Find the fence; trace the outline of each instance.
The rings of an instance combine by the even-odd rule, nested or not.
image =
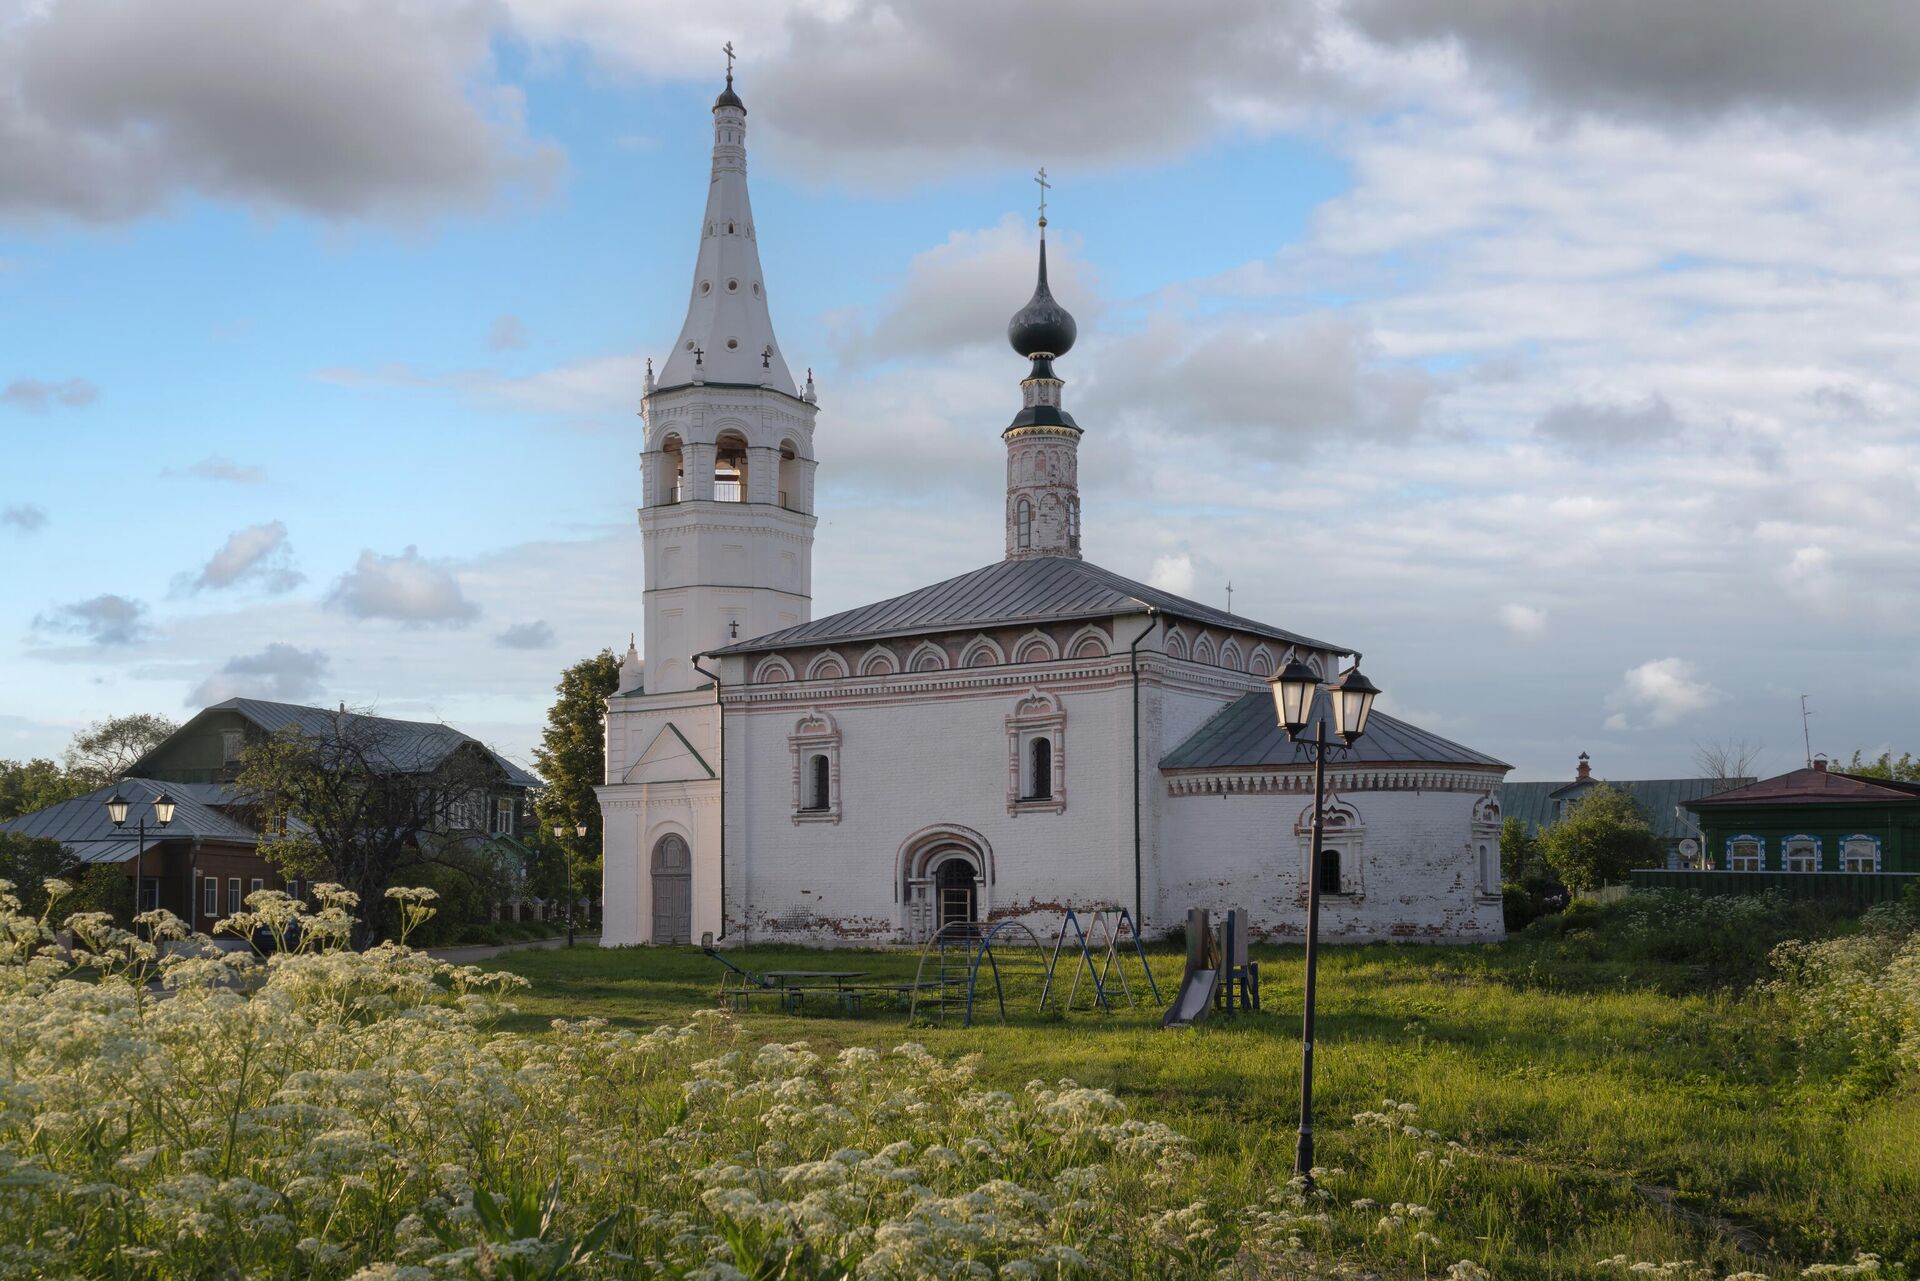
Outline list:
[[[1742,895],[1774,891],[1791,898],[1837,902],[1860,908],[1899,899],[1910,885],[1920,884],[1920,873],[1785,872],[1781,871],[1742,872],[1710,870],[1633,869],[1630,880],[1634,889],[1682,889],[1705,894]]]

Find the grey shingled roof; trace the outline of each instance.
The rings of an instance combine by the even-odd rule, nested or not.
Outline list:
[[[1253,692],[1228,705],[1160,760],[1161,769],[1201,769],[1301,765],[1311,764],[1305,745],[1290,742],[1277,722],[1272,696],[1265,692]],[[1366,732],[1348,752],[1336,758],[1340,763],[1469,765],[1508,769],[1507,763],[1463,746],[1376,710],[1368,719]],[[1329,713],[1325,691],[1317,694],[1305,738],[1311,738],[1316,721]]]
[[[309,736],[321,737],[331,733],[335,718],[344,714],[352,721],[380,725],[389,738],[382,746],[396,767],[409,772],[431,770],[460,746],[475,742],[490,754],[516,787],[544,787],[539,778],[474,738],[448,725],[434,722],[419,722],[246,698],[233,698],[206,708],[202,712],[233,710],[270,735],[294,726]],[[143,762],[135,762],[136,771]]]
[[[140,843],[136,823],[144,815],[147,821],[144,849],[152,849],[165,841],[195,838],[255,846],[255,832],[204,804],[196,787],[131,777],[91,793],[0,823],[0,830],[59,840],[77,861],[88,863],[114,863],[133,858]],[[105,801],[116,790],[131,803],[127,827],[115,829],[106,810]],[[152,801],[165,791],[176,803],[174,820],[167,828],[158,828],[151,807]]]
[[[1352,649],[1282,630],[1165,592],[1084,561],[1061,556],[1000,561],[959,576],[893,598],[824,617],[714,650],[715,655],[736,655],[800,646],[831,644],[1007,624],[1053,622],[1140,612],[1150,606],[1173,617],[1270,638],[1289,644],[1342,653]]]

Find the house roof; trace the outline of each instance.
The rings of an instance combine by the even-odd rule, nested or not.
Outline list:
[[[472,737],[443,723],[410,721],[316,707],[245,698],[232,698],[204,709],[166,741],[187,732],[200,717],[215,711],[234,711],[269,735],[292,727],[316,738],[331,733],[337,718],[379,726],[386,737],[384,751],[397,767],[408,772],[431,770],[455,750],[467,744],[477,744],[492,757],[515,786],[544,787],[541,779]],[[132,766],[135,772],[166,745],[165,741]]]
[[[1908,783],[1816,768],[1804,768],[1701,798],[1688,804],[1693,809],[1755,805],[1920,803],[1920,783]]]
[[[1172,617],[1270,638],[1287,644],[1339,653],[1351,653],[1352,649],[1306,637],[1219,610],[1140,583],[1085,561],[1062,556],[1000,561],[915,591],[716,649],[715,655],[738,655],[791,647],[830,644],[1009,624],[1053,622],[1136,613],[1150,607]]]
[[[1160,760],[1160,768],[1170,770],[1309,765],[1306,745],[1290,742],[1276,720],[1271,695],[1256,690],[1225,707]],[[1494,757],[1473,750],[1376,710],[1367,721],[1366,733],[1338,760],[1343,763],[1472,765],[1504,770],[1512,767]],[[1328,697],[1323,690],[1316,695],[1307,737],[1318,719],[1328,715]]]
[[[194,786],[130,777],[92,792],[1,823],[0,830],[59,840],[78,862],[115,863],[133,858],[137,850],[150,850],[167,841],[201,839],[253,846],[258,842],[253,830],[223,815],[202,800]],[[131,803],[127,827],[114,828],[104,803],[116,790]],[[156,827],[150,805],[164,791],[176,804],[173,821],[165,828]],[[143,845],[135,825],[144,811],[148,822]]]
[[[1678,812],[1678,807],[1713,793],[1725,786],[1721,780],[1702,778],[1635,780],[1605,780],[1596,778],[1568,783],[1551,781],[1502,783],[1500,801],[1503,817],[1520,819],[1531,833],[1555,821],[1553,799],[1563,799],[1577,787],[1608,784],[1629,794],[1643,811],[1655,833],[1670,841],[1697,834],[1697,828]]]

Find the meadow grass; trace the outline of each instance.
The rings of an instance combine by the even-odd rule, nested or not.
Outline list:
[[[1317,1162],[1347,1171],[1327,1183],[1342,1200],[1432,1204],[1439,1241],[1431,1250],[1365,1249],[1366,1261],[1389,1272],[1436,1270],[1467,1256],[1501,1276],[1568,1277],[1610,1274],[1603,1260],[1690,1261],[1721,1276],[1751,1269],[1775,1276],[1868,1251],[1920,1272],[1920,1090],[1913,1081],[1867,1090],[1845,1076],[1814,1070],[1765,996],[1725,985],[1718,969],[1621,956],[1551,931],[1498,946],[1349,946],[1322,951],[1316,1078]],[[975,1054],[982,1083],[1014,1089],[1035,1078],[1112,1090],[1136,1116],[1165,1123],[1192,1139],[1197,1155],[1183,1190],[1222,1217],[1250,1216],[1291,1177],[1298,1110],[1302,955],[1298,948],[1258,949],[1265,1009],[1191,1029],[1163,1030],[1151,1001],[1105,1013],[1090,1009],[1084,981],[1075,1010],[1062,1017],[1036,1014],[1037,957],[1011,957],[1009,1021],[983,1011],[970,1029],[875,1011],[847,1018],[830,1005],[790,1014],[763,1004],[739,1017],[745,1037],[831,1049],[919,1042],[944,1061]],[[721,968],[694,948],[582,949],[516,952],[491,964],[529,979],[506,1026],[535,1032],[554,1018],[595,1018],[637,1028],[679,1023],[714,1002]],[[858,969],[880,982],[913,978],[918,952],[751,947],[729,954],[751,969]],[[1418,1126],[1438,1135],[1386,1146],[1353,1120],[1390,1100],[1416,1105]],[[1178,985],[1183,956],[1163,949],[1148,954],[1164,997]],[[1453,1165],[1443,1140],[1455,1140],[1474,1155]]]

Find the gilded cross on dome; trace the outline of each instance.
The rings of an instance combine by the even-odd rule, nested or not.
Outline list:
[[[1034,180],[1040,188],[1039,215],[1039,226],[1044,229],[1047,225],[1045,213],[1047,191],[1050,187],[1044,167],[1040,167]]]

